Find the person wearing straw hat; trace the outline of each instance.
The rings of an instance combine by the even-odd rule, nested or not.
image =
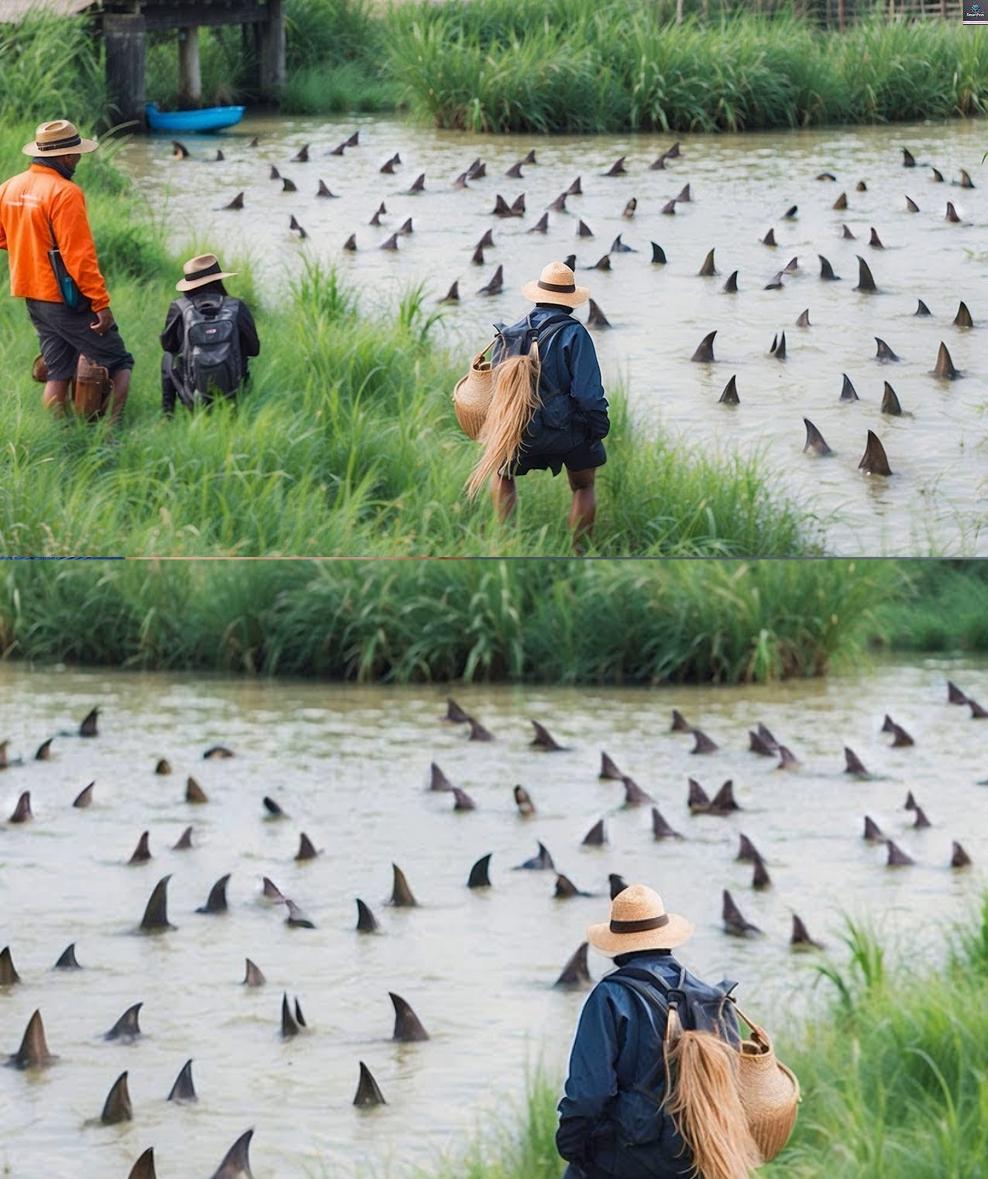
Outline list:
[[[553,261],[544,266],[538,279],[528,282],[520,292],[536,306],[532,312],[503,333],[508,337],[530,327],[539,333],[538,401],[525,404],[522,418],[510,403],[515,387],[524,398],[528,395],[527,371],[520,385],[505,381],[501,404],[498,399],[502,385],[496,384],[483,435],[488,442],[467,486],[472,495],[489,476],[494,507],[503,521],[512,515],[517,505],[517,479],[530,471],[549,469],[555,477],[565,465],[572,495],[569,523],[576,545],[591,532],[596,514],[595,470],[607,461],[602,440],[609,431],[608,409],[594,343],[585,326],[574,318],[557,328],[557,321],[588,301],[590,290],[576,284],[573,270],[563,262]],[[495,348],[495,372],[500,359]]]
[[[237,274],[223,270],[215,254],[204,254],[190,259],[183,264],[183,278],[175,284],[182,296],[170,304],[160,338],[164,352],[161,369],[163,412],[170,417],[179,399],[188,409],[207,402],[215,390],[232,399],[249,380],[248,357],[259,356],[260,344],[253,316],[246,302],[229,295],[223,281]]]
[[[34,139],[21,149],[32,161],[28,169],[0,184],[0,248],[9,251],[11,296],[24,299],[38,338],[47,374],[43,401],[57,415],[64,413],[71,379],[75,376],[80,355],[107,369],[112,383],[110,418],[119,420],[127,398],[134,361],[118,331],[90,229],[84,194],[73,178],[82,156],[98,150],[96,141],[82,137],[72,122],[61,119],[39,124]]]
[[[684,917],[667,911],[659,894],[644,884],[632,884],[612,899],[609,921],[589,926],[587,942],[622,968],[602,978],[589,995],[582,1010],[572,1050],[556,1139],[558,1152],[569,1164],[565,1179],[680,1179],[694,1174],[693,1161],[670,1114],[660,1106],[665,1092],[664,1043],[667,1013],[666,988],[677,988],[699,1003],[721,1001],[723,994],[683,969],[671,952],[689,940],[695,927]],[[653,980],[644,984],[660,1000],[655,1006],[642,1000],[633,987],[618,980],[624,968],[635,976]],[[728,1016],[727,1035],[738,1035],[732,1011]]]

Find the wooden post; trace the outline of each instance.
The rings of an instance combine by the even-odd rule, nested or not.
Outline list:
[[[267,0],[268,18],[261,28],[260,77],[260,92],[262,97],[275,100],[279,97],[285,80],[285,32],[282,0]]]
[[[846,23],[846,0],[838,0],[838,27],[841,32],[845,31]]]
[[[184,107],[196,107],[201,105],[202,91],[199,45],[199,26],[180,27],[178,36],[179,54],[179,106]]]
[[[142,128],[145,124],[146,78],[146,30],[144,18],[141,14],[106,14],[103,18],[103,31],[106,49],[105,62],[107,84],[111,105],[120,122],[137,121]]]

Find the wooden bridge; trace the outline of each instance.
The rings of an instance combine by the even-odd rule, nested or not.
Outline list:
[[[201,80],[198,30],[204,26],[241,26],[246,38],[253,38],[253,49],[258,65],[257,91],[262,99],[277,100],[285,77],[285,38],[282,0],[0,0],[0,22],[16,22],[31,12],[45,11],[66,14],[88,13],[104,39],[108,89],[116,117],[122,122],[132,120],[145,125],[147,33],[173,29],[177,31],[180,68],[180,97],[182,105],[194,107],[201,102]]]

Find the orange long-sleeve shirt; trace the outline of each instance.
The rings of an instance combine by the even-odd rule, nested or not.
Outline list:
[[[92,310],[96,313],[109,305],[109,296],[98,263],[95,246],[89,225],[84,194],[79,186],[44,165],[32,164],[27,170],[0,184],[0,248],[9,251],[11,296],[63,303],[47,252],[53,248],[52,231],[66,267],[81,291],[91,302]]]

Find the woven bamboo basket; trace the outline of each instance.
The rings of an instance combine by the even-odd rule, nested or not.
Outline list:
[[[493,394],[494,384],[492,365],[486,358],[486,353],[491,345],[473,357],[468,373],[456,385],[453,392],[453,405],[458,422],[467,436],[474,440],[478,438],[488,412]]]
[[[738,1011],[750,1030],[750,1036],[741,1042],[738,1085],[741,1102],[746,1114],[752,1136],[765,1162],[771,1161],[780,1153],[790,1138],[796,1121],[800,1096],[799,1082],[794,1073],[776,1058],[769,1034]]]

